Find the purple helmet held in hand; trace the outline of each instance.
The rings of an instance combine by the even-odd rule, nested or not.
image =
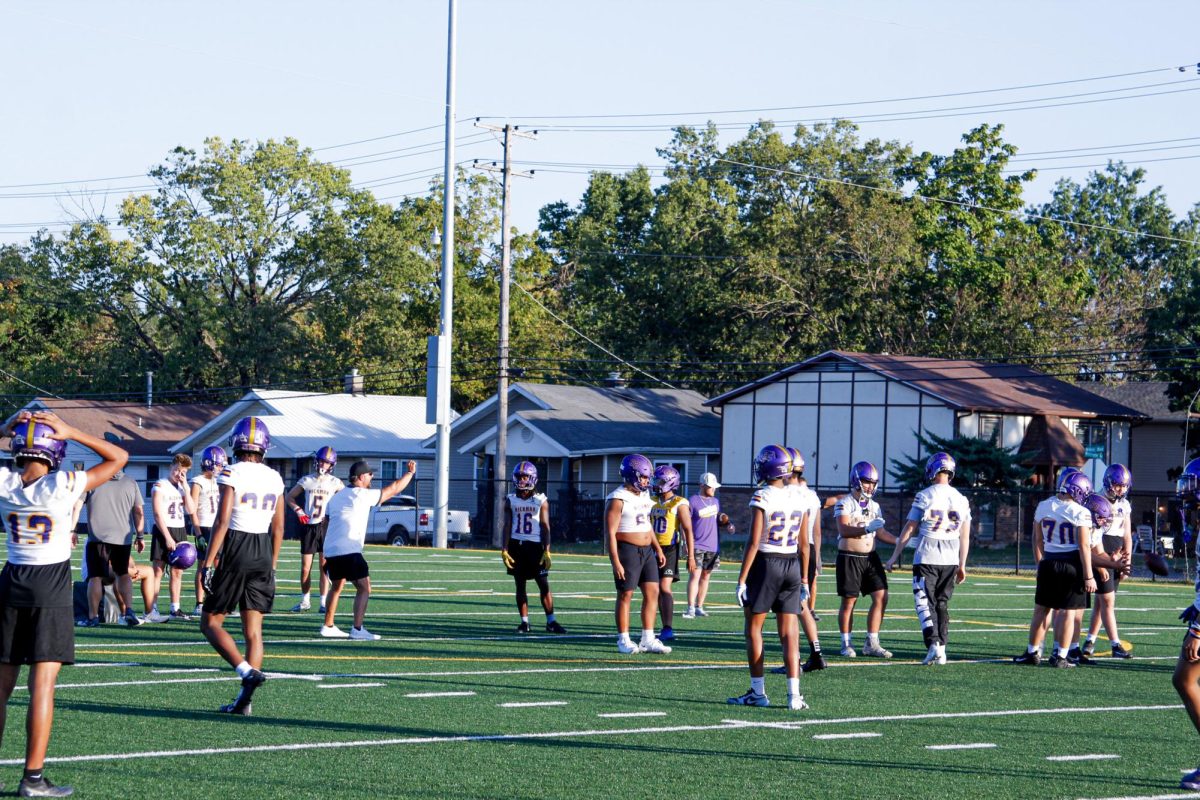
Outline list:
[[[1115,462],[1107,468],[1103,476],[1102,483],[1105,490],[1115,499],[1123,498],[1131,488],[1132,482],[1132,476],[1130,470],[1124,465]]]
[[[653,464],[643,455],[634,453],[624,457],[620,466],[620,473],[625,483],[630,485],[641,491],[645,491],[650,488],[654,469]]]
[[[1091,513],[1094,530],[1100,530],[1108,528],[1114,515],[1113,508],[1109,500],[1103,494],[1093,493],[1086,498],[1083,504]]]
[[[757,478],[761,482],[786,478],[791,474],[793,469],[792,456],[785,447],[778,445],[767,445],[760,450],[755,459],[755,470]]]
[[[932,483],[938,474],[944,472],[949,474],[951,481],[956,470],[956,464],[955,459],[945,452],[937,452],[930,456],[926,463],[925,472],[925,477],[927,482]]]
[[[788,447],[786,449],[792,458],[792,472],[796,474],[803,474],[805,467],[805,462],[801,452],[798,448]]]
[[[522,461],[514,467],[512,474],[512,483],[517,490],[535,490],[538,479],[538,472],[536,467],[532,462],[526,461]]]
[[[51,426],[30,420],[16,425],[12,433],[11,452],[19,466],[22,459],[34,459],[47,463],[51,471],[56,470],[66,457],[67,445],[66,441],[52,438],[54,430]]]
[[[167,559],[169,565],[176,568],[185,569],[192,566],[195,562],[197,556],[197,552],[195,546],[189,542],[184,541],[178,543],[175,549],[168,554]]]
[[[879,473],[874,465],[866,461],[861,461],[853,465],[849,474],[849,486],[851,490],[857,491],[868,497],[873,495],[879,481]],[[870,484],[869,490],[864,484]]]
[[[1060,477],[1056,489],[1057,494],[1066,494],[1079,503],[1084,503],[1093,492],[1093,487],[1089,478],[1077,469],[1072,471],[1064,471]]]
[[[670,491],[674,491],[678,490],[681,481],[681,477],[677,469],[669,465],[661,465],[654,470],[653,489],[655,494],[663,495]]]
[[[201,457],[201,470],[206,471],[220,472],[227,465],[228,461],[225,451],[220,446],[210,446],[203,451]]]
[[[229,445],[235,454],[242,452],[265,454],[270,447],[270,435],[267,426],[260,418],[251,416],[242,419],[235,425],[229,439]]]

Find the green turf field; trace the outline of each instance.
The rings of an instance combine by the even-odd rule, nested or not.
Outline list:
[[[1200,744],[1169,682],[1183,630],[1175,615],[1193,598],[1189,585],[1125,583],[1119,601],[1122,638],[1134,644],[1135,660],[1067,670],[1002,664],[1023,648],[1032,601],[1032,576],[974,574],[955,594],[948,666],[920,667],[925,650],[914,620],[908,581],[898,573],[881,641],[896,654],[892,661],[839,658],[831,568],[819,581],[820,628],[832,668],[801,680],[811,711],[788,712],[784,677],[767,675],[768,694],[781,707],[741,708],[724,703],[747,688],[740,610],[732,603],[737,564],[727,564],[714,575],[707,619],[677,620],[673,654],[622,656],[614,648],[611,571],[605,558],[559,555],[550,576],[567,636],[545,636],[534,585],[533,635],[516,636],[511,584],[495,552],[368,547],[375,589],[366,625],[385,639],[366,643],[319,639],[317,612],[271,615],[265,623],[267,683],[255,697],[253,718],[229,718],[213,712],[237,693],[234,675],[202,640],[196,623],[174,622],[129,629],[111,625],[77,632],[77,666],[63,668],[47,774],[56,782],[76,785],[79,797],[265,798],[390,797],[439,798],[770,797],[871,798],[1093,798],[1177,796],[1181,770],[1196,767]],[[0,779],[13,788],[20,776],[26,692],[18,690],[10,704]],[[295,603],[299,551],[289,542],[281,559],[279,609]],[[352,590],[343,597],[339,625],[348,630]],[[861,649],[864,618],[859,614],[855,644]],[[767,658],[779,663],[775,643]]]

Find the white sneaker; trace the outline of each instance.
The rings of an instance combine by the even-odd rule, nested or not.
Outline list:
[[[355,640],[373,641],[380,640],[382,636],[370,632],[364,627],[358,628],[352,627],[348,638]]]
[[[710,616],[702,607],[697,607],[695,610],[695,616],[701,618]]]
[[[320,630],[320,636],[324,638],[336,638],[338,639],[351,638],[351,635],[344,632],[335,625],[333,626],[327,626],[323,625]]]
[[[944,646],[940,646],[938,649],[935,663],[938,665],[943,665],[947,664],[947,658]]]
[[[690,608],[682,614],[682,619],[695,619],[697,615],[694,608]]]
[[[672,653],[672,648],[664,643],[657,637],[647,641],[643,640],[639,645],[642,652],[650,653],[667,654]]]
[[[925,657],[922,662],[922,665],[928,666],[937,664],[937,645],[931,645]]]
[[[875,645],[868,643],[864,648],[863,653],[867,656],[888,659],[892,658],[893,654],[881,646]]]
[[[768,697],[764,694],[755,693],[752,689],[740,696],[727,699],[727,704],[738,705],[762,707],[766,707],[770,705]]]
[[[631,641],[622,639],[618,639],[617,645],[619,653],[626,654],[637,654],[642,652],[642,648]]]
[[[303,612],[311,610],[311,603],[308,601],[301,601],[294,606],[289,610],[292,612]]]
[[[788,695],[788,710],[797,711],[809,709],[810,707],[805,701],[803,695]]]
[[[840,653],[843,656],[849,658],[857,658],[857,653],[855,649],[854,649],[852,645],[846,645],[841,648]]]
[[[161,613],[156,609],[151,609],[151,611],[145,614],[142,620],[147,623],[162,623],[167,621],[171,618],[169,616]]]

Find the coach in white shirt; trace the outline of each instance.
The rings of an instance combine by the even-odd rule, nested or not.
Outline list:
[[[359,460],[350,467],[350,487],[336,493],[328,503],[326,514],[328,522],[324,551],[330,586],[326,604],[325,619],[319,635],[328,638],[347,638],[359,640],[378,640],[381,636],[369,632],[362,626],[370,593],[369,567],[362,554],[371,509],[399,493],[410,483],[416,472],[416,461],[407,461],[405,474],[381,490],[370,489],[373,471],[368,462]],[[340,594],[347,580],[353,582],[357,592],[354,605],[353,626],[348,635],[339,629],[333,621]]]

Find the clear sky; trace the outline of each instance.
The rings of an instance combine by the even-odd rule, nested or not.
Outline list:
[[[985,121],[1005,123],[1006,137],[1025,153],[1019,166],[1043,170],[1027,200],[1041,202],[1058,177],[1077,177],[1112,157],[1147,168],[1149,186],[1161,185],[1177,214],[1200,202],[1200,48],[1200,3],[1179,2],[977,2],[670,0],[459,0],[458,158],[500,158],[500,144],[468,120],[478,114],[542,130],[537,141],[516,140],[516,158],[539,173],[514,185],[514,225],[529,231],[542,204],[557,200],[578,201],[591,165],[655,164],[671,124],[720,121],[733,141],[758,117],[789,120],[886,115],[863,123],[863,135],[905,141],[917,148],[948,153],[964,131]],[[56,229],[80,214],[104,211],[113,217],[120,197],[147,183],[141,176],[176,146],[200,147],[206,136],[253,139],[294,136],[325,158],[352,165],[354,180],[386,199],[422,192],[442,164],[447,5],[443,0],[350,2],[26,2],[0,1],[0,67],[5,93],[0,131],[0,243],[23,242],[38,227]],[[551,121],[547,115],[659,115]],[[984,90],[1066,81],[1079,82],[980,94]],[[903,102],[896,98],[969,93]],[[716,112],[787,107],[792,110]]]

